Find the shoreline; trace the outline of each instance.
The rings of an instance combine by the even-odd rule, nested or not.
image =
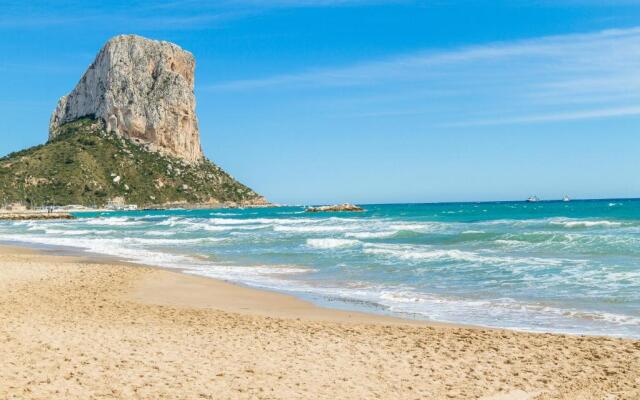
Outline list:
[[[4,211],[0,211],[0,221],[19,221],[42,220],[69,220],[77,218],[71,214],[67,212],[57,212],[35,211],[11,212]]]
[[[113,264],[136,268],[145,268],[164,272],[156,280],[143,284],[133,296],[134,300],[150,304],[160,304],[207,309],[217,309],[221,311],[281,318],[299,318],[322,321],[370,323],[421,326],[430,326],[492,330],[501,330],[506,328],[485,327],[467,324],[414,319],[371,312],[326,307],[292,294],[266,288],[258,288],[240,283],[189,273],[184,269],[169,268],[150,264],[142,264],[125,260],[118,257],[85,251],[77,248],[52,245],[0,241],[0,254],[4,251],[32,252],[36,254],[52,257],[64,257],[85,263],[96,264]],[[215,290],[226,295],[213,298],[204,293],[208,290]]]
[[[306,295],[297,292],[260,287],[224,279],[190,273],[188,269],[167,267],[132,261],[113,255],[98,253],[78,247],[15,241],[0,241],[0,251],[4,248],[12,248],[35,252],[54,257],[70,257],[86,263],[102,264],[106,263],[141,268],[157,269],[173,275],[173,280],[186,287],[201,287],[209,285],[232,295],[238,295],[245,299],[251,299],[250,304],[253,308],[248,307],[242,308],[234,307],[228,302],[219,303],[202,300],[200,305],[193,295],[185,297],[179,294],[172,299],[178,304],[198,308],[217,308],[221,311],[247,313],[247,310],[260,311],[256,314],[273,317],[306,318],[338,322],[343,322],[351,319],[358,322],[373,323],[387,323],[423,326],[459,328],[515,332],[520,333],[582,337],[596,337],[629,340],[640,340],[630,336],[584,333],[542,331],[494,326],[488,326],[458,322],[441,321],[418,318],[411,318],[411,314],[387,312],[376,312],[373,306],[351,307],[332,307],[325,304],[330,301],[314,302],[313,297],[323,298],[319,296]],[[159,300],[159,296],[153,296],[154,288],[148,287],[146,297],[136,299],[142,301]],[[262,302],[273,303],[277,307],[265,307]],[[337,299],[335,301],[347,304],[346,300]],[[282,308],[295,311],[282,313]],[[187,297],[192,297],[192,302],[187,301]]]
[[[509,400],[588,399],[636,399],[640,394],[640,340],[533,333],[423,323],[322,308],[287,295],[248,288],[164,269],[89,257],[80,257],[0,244],[0,344],[5,368],[0,369],[0,398],[42,399],[137,398],[329,399],[402,398]]]
[[[161,271],[160,278],[139,287],[131,298],[136,301],[150,304],[178,306],[192,308],[211,309],[242,314],[279,318],[303,319],[330,322],[349,322],[466,329],[485,331],[503,331],[523,334],[565,336],[580,338],[596,338],[635,341],[640,342],[640,339],[633,337],[579,333],[551,332],[502,327],[488,326],[405,317],[391,313],[345,309],[318,304],[294,292],[254,286],[229,280],[190,273],[188,269],[167,267],[127,260],[113,255],[98,253],[76,247],[15,241],[0,241],[0,253],[9,252],[30,253],[48,257],[66,259],[78,263],[102,265],[112,265]],[[202,292],[213,289],[224,294],[226,299],[210,297]]]

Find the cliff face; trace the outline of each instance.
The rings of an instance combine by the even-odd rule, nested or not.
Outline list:
[[[151,40],[133,35],[121,35],[108,41],[71,93],[61,98],[50,120],[49,139],[53,140],[58,136],[62,125],[83,117],[89,117],[102,120],[107,131],[146,145],[153,150],[182,159],[190,163],[197,163],[204,159],[200,143],[198,124],[195,112],[194,79],[195,60],[192,54],[171,43]]]

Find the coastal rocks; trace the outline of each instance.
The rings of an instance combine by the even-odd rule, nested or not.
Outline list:
[[[366,210],[358,206],[351,204],[346,203],[339,205],[331,205],[315,207],[309,207],[304,211],[314,213],[317,212],[362,212]]]
[[[59,212],[51,212],[51,213],[36,211],[26,211],[18,213],[0,212],[0,220],[20,221],[25,220],[58,220],[65,219],[63,220],[75,219],[75,217],[69,213]]]
[[[64,124],[86,116],[102,120],[108,132],[145,144],[152,150],[178,157],[190,163],[203,161],[198,124],[195,112],[194,77],[195,61],[192,54],[171,43],[152,40],[133,35],[122,35],[113,38],[107,42],[72,92],[60,99],[50,121],[49,140],[55,139],[60,132],[58,128]]]

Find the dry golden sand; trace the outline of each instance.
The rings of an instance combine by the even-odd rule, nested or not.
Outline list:
[[[400,320],[321,309],[287,296],[256,291],[214,281],[156,269],[108,263],[93,263],[69,257],[58,257],[5,247],[0,250],[0,399],[446,399],[640,399],[640,341],[605,338],[521,333],[498,330],[404,323]]]

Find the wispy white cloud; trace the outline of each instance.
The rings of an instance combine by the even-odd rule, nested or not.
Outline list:
[[[306,71],[272,76],[264,78],[239,80],[219,83],[211,85],[211,89],[243,90],[263,87],[304,85],[323,86],[348,86],[374,84],[386,81],[409,80],[421,80],[440,72],[430,68],[448,65],[527,58],[547,58],[551,63],[555,59],[557,69],[595,68],[599,65],[606,64],[610,67],[623,67],[619,64],[627,65],[627,57],[619,52],[629,52],[632,58],[640,46],[640,28],[622,30],[609,30],[595,33],[545,37],[538,39],[499,43],[461,48],[453,51],[426,51],[380,60],[364,62],[337,68],[316,68]],[[613,58],[602,59],[606,53],[615,53]]]
[[[265,12],[272,9],[359,6],[382,4],[406,3],[408,0],[221,0],[217,1],[199,0],[142,1],[131,4],[127,3],[105,4],[98,2],[89,4],[75,0],[52,8],[50,4],[36,1],[27,7],[23,2],[10,2],[3,6],[3,11],[0,15],[0,29],[29,29],[62,26],[75,26],[81,24],[93,24],[90,26],[132,26],[138,29],[158,29],[162,30],[183,29],[197,29],[215,26],[219,23]]]
[[[550,113],[535,115],[526,115],[518,117],[489,119],[472,120],[456,123],[456,122],[444,124],[444,126],[456,127],[475,126],[507,125],[510,124],[535,123],[551,122],[570,121],[588,119],[595,119],[628,116],[636,116],[640,115],[640,106],[630,106],[628,107],[610,108],[594,109],[570,112]]]
[[[136,31],[151,29],[156,30],[173,30],[178,29],[185,30],[216,26],[220,23],[246,16],[248,12],[235,11],[202,13],[198,14],[176,14],[146,15],[142,13],[113,11],[107,14],[99,10],[88,10],[80,15],[32,14],[24,16],[14,15],[0,15],[0,29],[38,29],[56,27],[72,27],[79,26],[95,28],[103,28],[130,29],[134,26]]]
[[[350,111],[349,115],[394,115],[413,114],[417,104],[401,99],[404,94],[422,94],[422,100],[443,111],[442,116],[454,119],[458,126],[476,124],[481,125],[515,123],[528,123],[635,115],[640,97],[640,27],[627,29],[608,30],[591,33],[553,36],[516,41],[485,44],[446,51],[421,51],[380,60],[365,61],[346,66],[318,68],[260,78],[235,80],[210,84],[205,90],[216,92],[254,93],[258,91],[279,91],[294,90],[302,92],[349,90],[360,94],[363,100],[371,96],[383,98],[378,109],[371,106]]]

